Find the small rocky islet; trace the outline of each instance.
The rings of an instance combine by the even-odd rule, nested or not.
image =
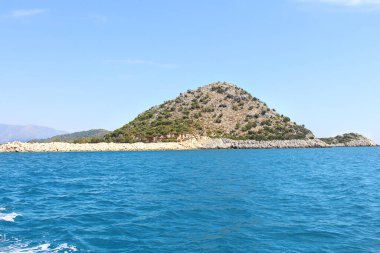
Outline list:
[[[140,114],[131,122],[112,132],[100,129],[87,131],[54,137],[46,140],[36,140],[29,143],[15,142],[0,145],[0,152],[60,152],[103,151],[129,151],[162,150],[220,149],[277,148],[315,148],[347,146],[377,146],[374,142],[359,134],[351,133],[329,138],[316,138],[312,132],[303,125],[299,125],[287,117],[268,107],[267,104],[235,85],[224,82],[217,82],[180,94],[177,98],[167,101],[160,105],[155,106]]]

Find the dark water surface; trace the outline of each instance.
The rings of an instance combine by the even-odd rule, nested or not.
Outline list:
[[[24,153],[0,154],[0,252],[380,252],[380,148],[335,148],[328,149],[236,150],[223,150],[105,153]]]

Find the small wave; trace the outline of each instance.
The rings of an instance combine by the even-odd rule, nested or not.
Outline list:
[[[14,222],[14,219],[19,216],[21,216],[20,214],[13,212],[11,213],[6,214],[4,213],[0,213],[0,221]]]
[[[52,247],[50,243],[44,243],[46,244],[41,244],[37,246],[31,247],[27,245],[7,246],[9,247],[4,248],[0,248],[0,253],[60,253],[62,252],[67,253],[72,252],[76,252],[79,250],[74,246],[70,245],[66,243],[61,244],[56,247]]]

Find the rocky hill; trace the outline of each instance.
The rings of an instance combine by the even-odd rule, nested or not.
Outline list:
[[[375,142],[359,134],[355,133],[347,133],[342,135],[338,135],[334,137],[326,138],[320,138],[321,140],[330,145],[337,146],[375,146],[376,144]]]
[[[90,130],[71,133],[69,134],[57,135],[50,138],[44,139],[38,139],[30,141],[30,142],[34,143],[35,142],[43,143],[56,142],[68,142],[79,143],[96,142],[103,139],[102,138],[107,134],[111,132],[110,131],[103,129],[94,129]]]
[[[311,131],[302,126],[292,122],[290,118],[277,113],[274,109],[269,108],[266,104],[242,89],[234,85],[223,82],[217,82],[180,94],[177,98],[165,102],[159,106],[155,106],[137,116],[134,120],[104,137],[107,142],[125,142],[129,143],[138,142],[163,142],[183,140],[195,136],[207,136],[213,138],[227,138],[235,140],[281,140],[304,139],[313,139],[314,137]]]

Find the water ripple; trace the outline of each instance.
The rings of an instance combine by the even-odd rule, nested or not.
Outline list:
[[[83,153],[0,154],[0,252],[257,252],[380,252],[380,148],[337,148],[330,149],[248,150],[205,150],[199,151]]]

